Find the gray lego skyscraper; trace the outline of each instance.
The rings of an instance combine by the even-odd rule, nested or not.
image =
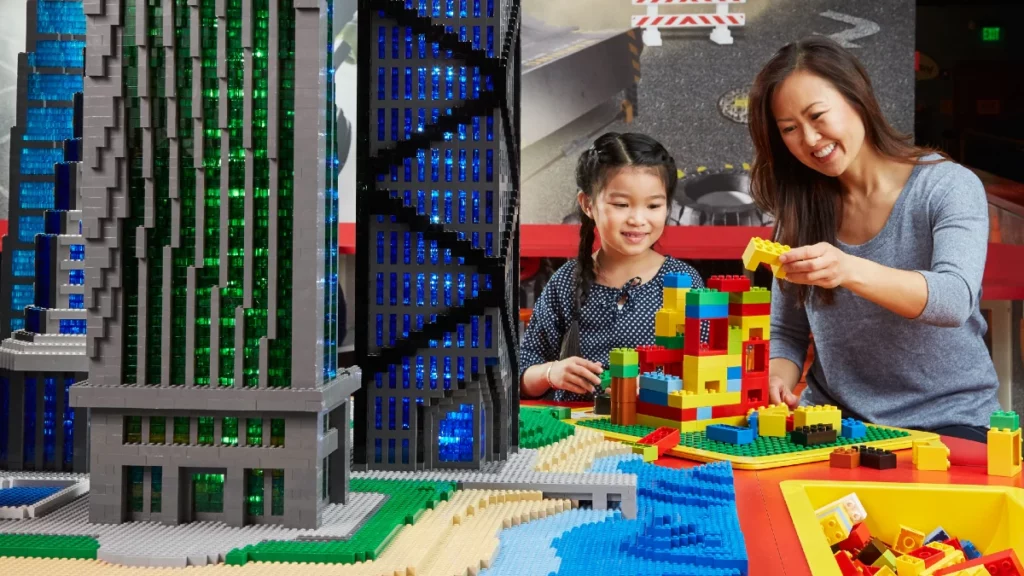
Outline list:
[[[91,409],[90,519],[96,522],[221,520],[229,524],[274,523],[307,528],[318,526],[324,505],[346,499],[348,471],[347,399],[358,384],[359,374],[337,369],[337,199],[333,101],[332,0],[99,0],[86,7],[88,39],[85,67],[83,202],[86,272],[88,382],[72,387],[73,404]]]
[[[353,446],[354,463],[362,468],[403,470],[480,467],[485,462],[503,460],[518,444],[518,240],[519,171],[518,154],[519,5],[516,0],[363,0],[359,16],[359,109],[357,228],[356,356],[365,376],[355,410],[358,419]]]

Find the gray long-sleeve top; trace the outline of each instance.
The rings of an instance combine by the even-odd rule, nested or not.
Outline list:
[[[834,303],[828,307],[809,299],[805,308],[797,305],[794,290],[780,291],[778,279],[774,282],[771,327],[771,357],[788,359],[803,367],[811,333],[817,350],[800,403],[838,405],[848,416],[879,424],[926,430],[952,425],[987,426],[990,414],[1000,408],[997,400],[998,378],[983,339],[987,326],[980,310],[982,276],[986,258],[989,229],[988,208],[984,189],[976,174],[953,162],[916,166],[882,230],[868,242],[858,245],[836,244],[842,251],[892,268],[919,271],[927,281],[928,303],[918,318],[908,320],[842,288],[836,289]]]

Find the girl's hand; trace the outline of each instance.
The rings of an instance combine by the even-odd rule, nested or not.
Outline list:
[[[579,394],[586,394],[593,393],[596,386],[600,386],[601,380],[600,375],[603,371],[602,365],[580,357],[571,357],[563,360],[554,362],[548,373],[550,387],[560,389]]]
[[[785,384],[782,378],[776,377],[769,377],[769,390],[770,402],[772,405],[785,403],[791,409],[795,409],[799,404],[799,398]]]
[[[817,286],[828,289],[836,288],[849,280],[854,259],[828,242],[822,242],[817,244],[794,248],[780,256],[779,260],[786,273],[786,280],[793,283]]]

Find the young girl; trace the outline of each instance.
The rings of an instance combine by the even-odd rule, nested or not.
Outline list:
[[[675,162],[662,145],[645,135],[606,133],[579,157],[576,170],[578,213],[581,223],[578,259],[565,263],[551,278],[536,303],[520,349],[520,394],[525,398],[543,397],[559,401],[586,401],[592,399],[604,365],[608,363],[610,350],[621,347],[631,348],[654,343],[654,315],[662,307],[663,276],[673,273],[689,274],[694,289],[705,286],[697,271],[687,264],[656,252],[653,248],[666,226],[669,199],[678,179]],[[601,249],[592,253],[596,230],[601,238]]]
[[[898,135],[884,118],[865,70],[853,55],[828,38],[814,37],[783,47],[757,76],[750,94],[750,129],[756,151],[751,181],[753,196],[761,207],[776,216],[776,239],[795,248],[781,257],[787,279],[775,283],[772,303],[770,387],[771,402],[838,405],[847,416],[879,424],[934,431],[940,434],[984,441],[991,412],[1000,409],[996,394],[999,382],[983,338],[987,327],[979,307],[989,230],[987,201],[981,181],[971,171]],[[812,332],[816,355],[801,399],[794,395]]]

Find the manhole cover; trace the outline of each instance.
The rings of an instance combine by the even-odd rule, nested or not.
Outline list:
[[[718,103],[721,113],[727,118],[737,123],[746,124],[748,121],[748,97],[750,86],[730,90],[721,96]]]

